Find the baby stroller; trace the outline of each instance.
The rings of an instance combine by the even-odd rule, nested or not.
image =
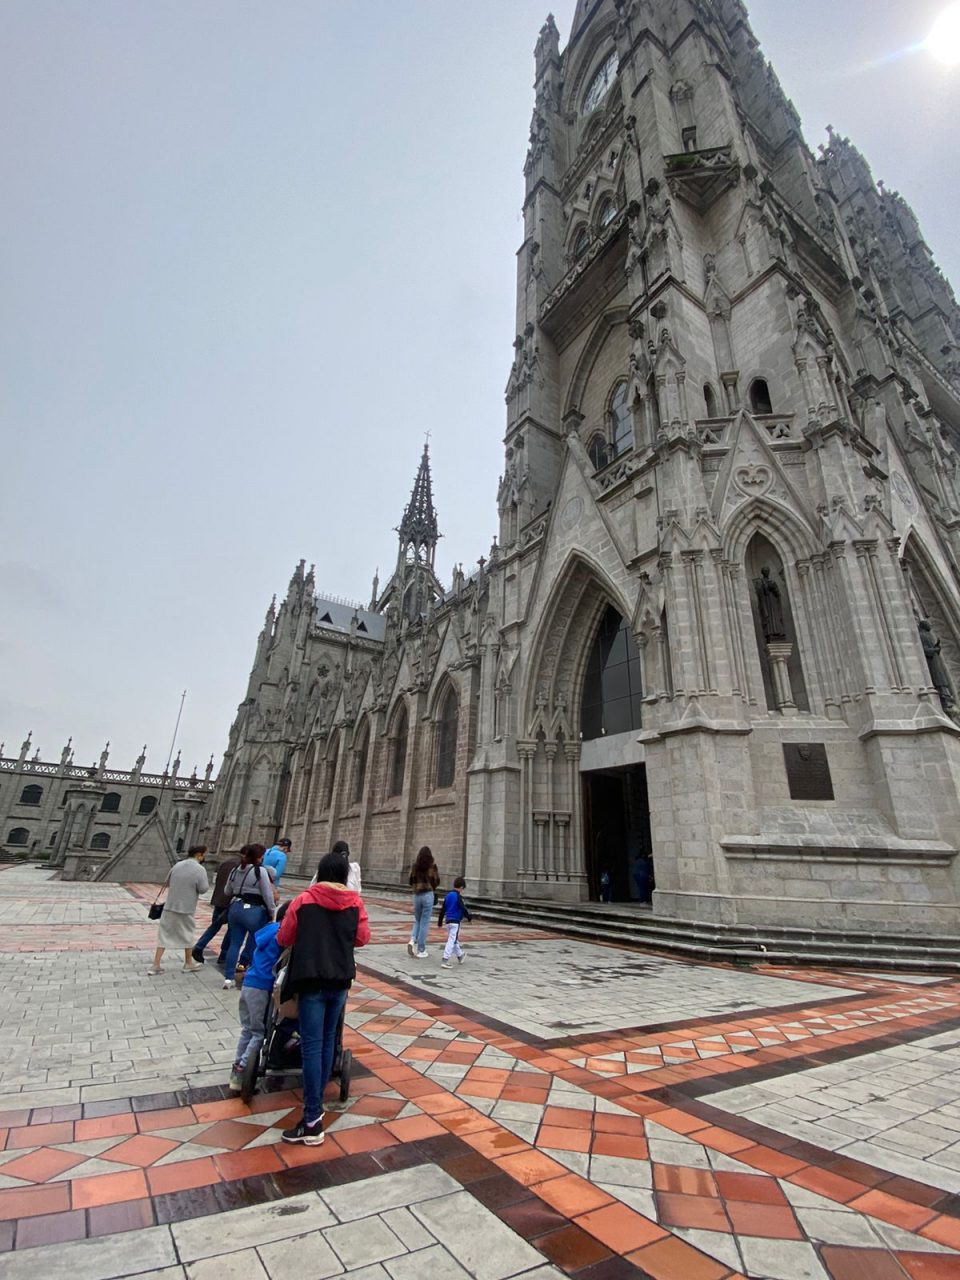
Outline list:
[[[288,952],[278,961],[273,995],[267,1006],[265,1018],[265,1034],[258,1053],[249,1056],[242,1073],[240,1097],[248,1103],[257,1090],[257,1082],[262,1077],[302,1074],[302,1061],[299,1038],[299,1026],[295,1010],[295,1001],[284,997],[283,986],[287,971]],[[343,1035],[346,1005],[337,1028],[336,1043],[331,1078],[339,1081],[339,1102],[345,1103],[349,1096],[352,1062],[351,1050],[343,1048]]]

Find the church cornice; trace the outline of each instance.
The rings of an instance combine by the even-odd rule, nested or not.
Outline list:
[[[523,205],[524,211],[530,205],[541,191],[545,191],[559,199],[560,195],[558,188],[541,176],[529,187]]]

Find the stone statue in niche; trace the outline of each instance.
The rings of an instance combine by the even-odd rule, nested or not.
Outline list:
[[[781,593],[776,583],[770,576],[770,569],[764,566],[761,570],[761,576],[754,581],[761,627],[766,642],[783,642],[786,638]]]
[[[925,619],[920,619],[918,625],[922,646],[929,670],[931,681],[938,694],[944,711],[951,712],[956,705],[953,695],[948,674],[941,655],[941,643],[933,631],[929,622]]]

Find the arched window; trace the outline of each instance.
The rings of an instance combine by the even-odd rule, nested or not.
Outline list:
[[[622,380],[616,387],[611,398],[608,414],[609,433],[612,457],[616,457],[633,447],[634,441],[633,415],[628,402],[628,383]]]
[[[574,259],[580,259],[590,246],[590,234],[586,227],[581,227],[575,238],[573,248],[573,255]]]
[[[302,814],[307,807],[314,769],[315,753],[316,744],[312,742],[307,751],[301,773],[298,796],[298,812]]]
[[[607,442],[602,434],[598,432],[591,439],[588,446],[588,453],[596,471],[598,471],[606,465],[608,458]]]
[[[8,835],[6,843],[10,845],[23,846],[27,846],[29,835],[28,829],[20,827],[11,830]]]
[[[120,808],[121,798],[120,794],[112,792],[105,795],[102,802],[101,807],[101,812],[118,812]]]
[[[140,801],[137,811],[138,815],[149,815],[155,810],[158,802],[156,796],[144,796]]]
[[[105,832],[97,832],[92,836],[90,847],[93,850],[105,850],[109,849],[110,843],[110,835]]]
[[[22,791],[19,802],[22,805],[39,806],[42,798],[43,788],[39,785],[33,784],[25,787]]]
[[[442,702],[436,728],[437,735],[436,768],[436,787],[443,788],[451,786],[455,780],[459,706],[459,697],[452,685],[447,691]]]
[[[367,766],[369,747],[369,722],[365,721],[354,749],[353,785],[351,798],[354,805],[362,802]]]
[[[395,720],[392,736],[393,740],[389,776],[388,795],[393,796],[401,794],[403,790],[407,749],[408,731],[408,717],[406,707],[402,703]]]
[[[750,389],[750,400],[752,412],[756,414],[765,415],[773,413],[772,403],[768,383],[764,378],[757,378],[752,383]]]
[[[340,749],[340,734],[338,730],[334,736],[327,753],[323,805],[324,810],[331,808],[333,800],[333,795]]]
[[[601,206],[597,220],[598,229],[602,230],[608,226],[615,218],[617,213],[617,208],[615,202],[611,199],[606,199]]]
[[[709,384],[705,384],[703,388],[703,394],[706,413],[707,418],[713,418],[717,416],[716,411],[716,399],[712,388]]]
[[[639,653],[633,633],[625,619],[611,606],[605,611],[588,662],[584,680],[581,717],[581,737],[586,740],[641,728],[642,685]]]

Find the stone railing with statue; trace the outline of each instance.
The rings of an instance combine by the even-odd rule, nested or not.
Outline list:
[[[70,763],[54,763],[31,759],[22,760],[16,757],[0,756],[0,773],[12,773],[40,777],[53,777],[72,780],[97,781],[107,783],[138,784],[143,787],[153,787],[180,792],[194,791],[205,794],[213,793],[216,781],[208,776],[200,777],[194,773],[188,776],[171,775],[165,772],[161,774],[100,768],[95,765],[83,766]]]

